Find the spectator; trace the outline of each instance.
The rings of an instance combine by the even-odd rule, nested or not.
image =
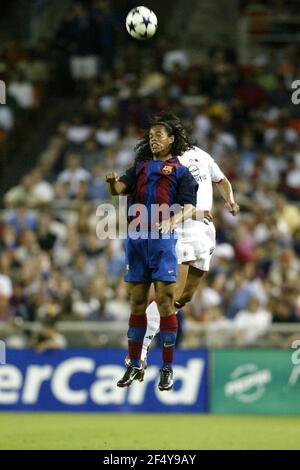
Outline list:
[[[80,156],[75,153],[68,153],[66,160],[66,168],[58,177],[58,183],[65,184],[70,184],[70,195],[75,197],[78,191],[80,182],[83,181],[88,181],[90,176],[89,172],[80,166]]]
[[[14,115],[12,110],[9,106],[3,105],[1,105],[0,110],[0,129],[2,129],[7,132],[10,132],[13,128],[15,124],[15,120]]]
[[[67,344],[66,340],[64,336],[58,332],[55,323],[55,318],[50,317],[46,316],[42,323],[42,328],[41,332],[32,342],[32,346],[37,352],[42,353],[54,349],[62,349],[66,348]]]
[[[79,144],[83,143],[90,137],[91,131],[91,130],[90,126],[85,125],[82,123],[82,119],[79,117],[73,120],[73,123],[68,129],[66,136],[69,141],[75,144]]]
[[[103,174],[102,166],[100,163],[96,163],[92,166],[91,173],[91,177],[89,182],[88,193],[91,199],[108,199],[107,185]]]
[[[262,308],[259,301],[257,297],[251,297],[248,302],[248,307],[246,310],[242,310],[237,313],[233,321],[233,326],[235,330],[235,338],[238,345],[243,346],[249,346],[257,343],[258,339],[262,337],[267,331],[272,321],[272,316],[270,312]]]
[[[34,93],[34,89],[32,84],[28,81],[26,79],[24,75],[20,70],[15,75],[14,79],[10,83],[8,87],[8,94],[12,96],[16,101],[18,106],[23,109],[28,109],[33,108],[35,104]]]
[[[8,206],[13,207],[20,205],[25,203],[27,207],[31,207],[33,208],[42,205],[48,204],[52,202],[54,198],[54,192],[51,184],[43,179],[41,170],[37,167],[30,173],[23,177],[21,184],[13,188],[6,193],[5,197],[5,201]]]
[[[11,318],[10,301],[11,298],[13,294],[13,285],[11,280],[7,275],[1,274],[0,275],[0,321],[7,321]]]

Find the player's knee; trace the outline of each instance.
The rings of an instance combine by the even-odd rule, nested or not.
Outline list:
[[[131,298],[130,300],[131,312],[136,315],[144,315],[147,307],[147,302],[145,302],[145,299],[135,298]]]
[[[157,306],[161,316],[166,316],[170,314],[174,308],[174,298],[172,294],[166,294],[162,296],[157,294],[156,298]]]

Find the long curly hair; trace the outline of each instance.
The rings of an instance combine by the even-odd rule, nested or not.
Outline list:
[[[172,144],[170,152],[172,156],[180,156],[187,150],[193,147],[194,144],[188,135],[186,128],[182,124],[180,120],[176,115],[168,111],[164,111],[159,114],[155,116],[151,119],[149,128],[146,131],[143,137],[137,144],[135,148],[136,157],[136,161],[143,160],[149,160],[153,159],[153,155],[150,147],[149,140],[149,135],[151,128],[157,125],[163,125],[165,128],[169,136],[172,135],[174,136],[174,141]]]

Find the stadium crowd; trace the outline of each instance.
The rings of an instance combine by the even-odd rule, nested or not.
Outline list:
[[[226,328],[245,327],[249,330],[238,341],[249,345],[266,332],[271,322],[287,323],[300,321],[300,111],[291,101],[291,82],[300,77],[300,49],[296,47],[285,48],[258,56],[247,66],[239,64],[232,49],[221,46],[211,50],[205,62],[195,63],[185,51],[170,46],[171,42],[157,38],[154,47],[129,40],[114,53],[114,45],[118,35],[111,29],[109,55],[89,49],[90,28],[86,33],[86,49],[76,52],[77,61],[71,53],[65,57],[74,87],[74,96],[80,92],[82,105],[71,122],[59,121],[56,134],[50,136],[42,154],[38,156],[36,166],[5,194],[0,226],[0,321],[9,322],[16,318],[31,321],[52,317],[58,320],[115,321],[127,319],[130,312],[123,277],[125,266],[123,240],[99,240],[96,235],[97,222],[96,207],[103,202],[110,202],[105,181],[105,174],[113,170],[121,174],[134,159],[133,148],[150,116],[163,109],[170,109],[181,117],[192,133],[199,146],[212,155],[232,183],[241,211],[239,216],[231,217],[216,194],[213,213],[217,234],[217,245],[210,270],[192,301],[185,309],[185,315],[197,323],[211,321]],[[76,7],[57,39],[74,52],[79,29],[88,23],[81,18],[87,13]],[[17,100],[17,88],[11,84],[7,92]],[[87,66],[91,73],[81,75],[81,58]]]

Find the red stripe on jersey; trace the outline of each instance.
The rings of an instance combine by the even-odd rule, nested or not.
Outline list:
[[[157,182],[156,193],[156,203],[160,205],[161,204],[165,204],[170,205],[170,187],[173,176],[176,170],[175,169],[173,165],[164,164],[161,168],[160,173],[160,175]],[[172,168],[172,170],[170,174],[168,174],[164,173],[164,168],[167,167]]]
[[[184,166],[185,165],[182,165],[178,159],[176,158],[178,157],[174,157],[172,160],[172,165],[176,168]]]
[[[136,197],[135,202],[143,204],[144,202],[144,197],[146,192],[147,186],[147,173],[148,167],[150,163],[150,160],[143,162],[139,168],[138,169],[138,174],[136,192]]]

